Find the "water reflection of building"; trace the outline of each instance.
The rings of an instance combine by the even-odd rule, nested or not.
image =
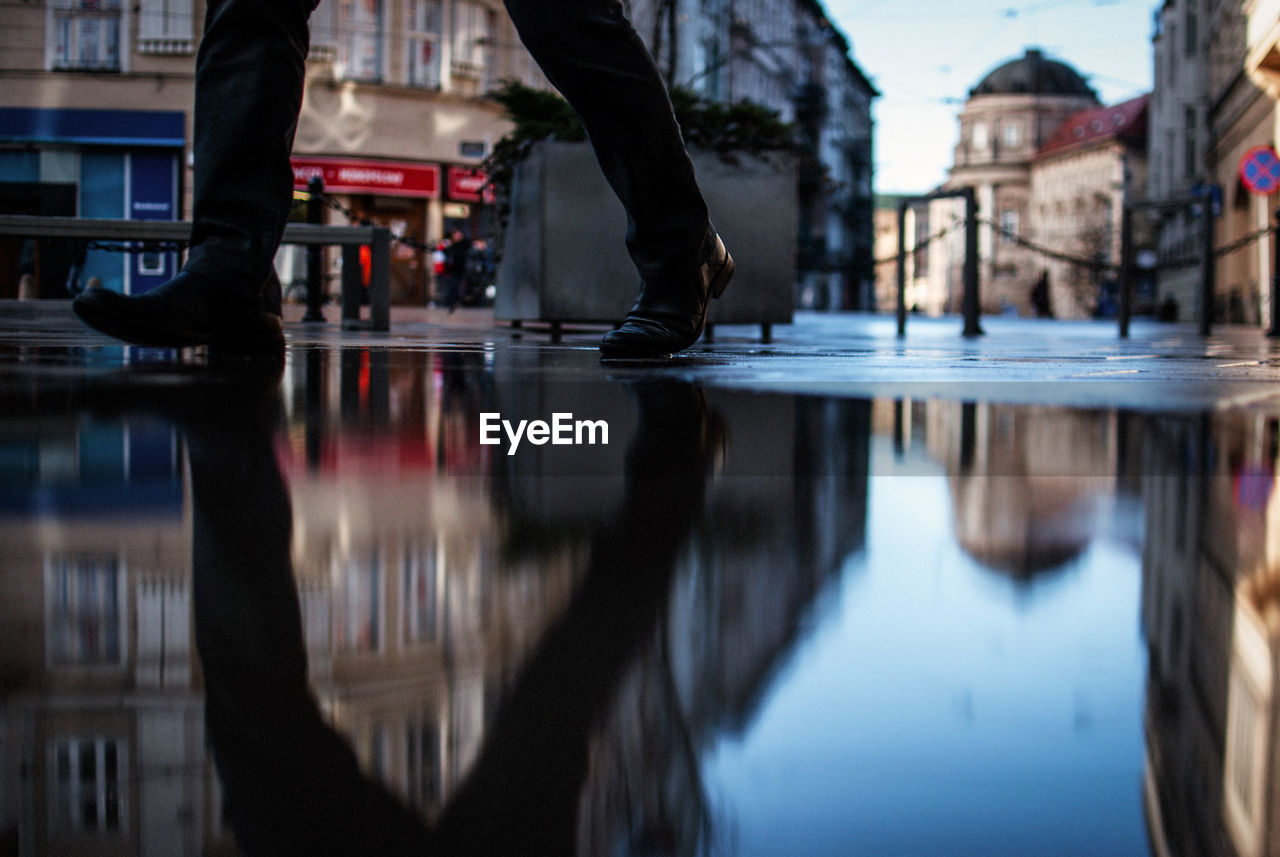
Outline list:
[[[12,854],[198,853],[198,843],[210,837],[201,796],[205,793],[202,718],[190,638],[190,542],[184,514],[180,448],[173,428],[154,421],[34,416],[0,422],[0,632],[0,847]]]
[[[671,605],[646,652],[632,665],[609,719],[598,737],[580,825],[579,854],[618,853],[618,843],[662,844],[671,853],[694,854],[708,819],[699,770],[700,755],[715,738],[744,732],[769,686],[800,638],[822,591],[838,577],[845,559],[862,548],[865,538],[870,403],[798,400],[783,407],[767,407],[755,396],[711,395],[712,407],[726,418],[732,432],[730,453],[710,490],[706,525],[698,529],[677,571]],[[795,462],[790,474],[782,461]]]
[[[984,566],[1024,582],[1039,572],[1057,568],[1081,553],[1098,534],[1103,507],[1115,494],[1120,445],[1119,423],[1113,413],[1041,406],[1021,406],[938,400],[916,401],[877,402],[877,430],[892,434],[896,468],[913,456],[926,455],[943,466],[950,488],[955,535],[963,550]]]
[[[495,498],[487,453],[478,447],[477,414],[494,402],[500,376],[481,356],[312,350],[285,373],[286,428],[279,445],[295,512],[293,555],[313,687],[322,708],[370,771],[429,818],[436,814],[468,772],[497,699],[567,602],[584,569],[593,527],[563,527],[579,497],[556,505],[554,479],[516,479],[516,486],[541,486],[538,505],[521,510],[510,491]],[[73,420],[57,426],[0,418],[1,515],[0,522],[0,730],[0,852],[24,854],[218,854],[235,852],[221,821],[219,787],[205,756],[201,674],[192,656],[190,516],[178,433],[162,422]],[[632,834],[628,819],[670,808],[669,829],[696,839],[700,794],[696,751],[718,730],[743,725],[795,641],[817,594],[864,539],[868,404],[781,401],[765,421],[753,396],[727,395],[713,403],[732,438],[710,490],[708,526],[699,528],[681,559],[671,608],[641,658],[631,667],[612,715],[600,731],[584,804],[584,848]],[[617,487],[626,445],[617,441],[590,480],[560,483],[573,496],[587,483]],[[621,396],[620,437],[635,420],[624,387],[604,381],[585,398]],[[87,440],[104,437],[121,443],[114,483],[100,480],[110,458]]]
[[[1096,536],[1102,502],[1114,494],[1117,453],[1115,419],[1106,413],[1052,408],[950,403],[933,411],[940,428],[936,435],[943,445],[937,452],[948,467],[957,540],[970,555],[989,568],[1000,570],[1022,581],[1040,571],[1055,569],[1081,553]]]
[[[1274,738],[1267,731],[1277,711],[1267,652],[1275,649],[1266,623],[1267,583],[1275,558],[1273,518],[1276,424],[1260,416],[1209,416],[1144,419],[1143,490],[1146,532],[1143,566],[1142,626],[1150,652],[1145,729],[1147,754],[1144,798],[1156,855],[1251,856],[1279,853],[1270,824],[1280,806],[1280,793],[1269,787],[1277,773]]]
[[[1253,422],[1233,466],[1230,500],[1237,517],[1236,582],[1227,693],[1224,772],[1224,812],[1227,829],[1241,857],[1264,857],[1280,854],[1280,746],[1275,736],[1280,720],[1280,601],[1277,597],[1280,578],[1280,497],[1274,489],[1276,470],[1276,445],[1280,437],[1280,427],[1274,420]],[[1220,480],[1225,493],[1227,480]]]

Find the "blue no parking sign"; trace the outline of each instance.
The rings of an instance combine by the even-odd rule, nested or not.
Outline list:
[[[1241,159],[1239,171],[1242,182],[1249,191],[1261,195],[1268,195],[1280,189],[1280,157],[1271,146],[1258,146],[1247,151]]]

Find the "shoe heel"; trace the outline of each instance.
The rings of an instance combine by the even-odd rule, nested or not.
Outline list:
[[[720,298],[726,289],[728,284],[732,278],[735,270],[735,264],[732,256],[726,253],[725,260],[720,268],[713,277],[709,285],[709,292],[713,298]]]

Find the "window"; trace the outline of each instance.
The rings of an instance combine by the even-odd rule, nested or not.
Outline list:
[[[1019,232],[1019,216],[1017,211],[1012,209],[1007,209],[1001,212],[1000,219],[1000,227],[1002,243],[1011,244],[1016,243],[1016,238]]]
[[[53,665],[104,665],[121,663],[123,655],[122,634],[123,599],[119,596],[121,576],[115,556],[69,556],[53,558],[50,563],[49,600],[50,619],[49,630],[49,658]]]
[[[988,133],[986,123],[976,122],[972,125],[971,134],[971,144],[974,149],[983,150],[987,148],[988,144]]]
[[[121,833],[125,825],[123,791],[125,780],[124,742],[116,739],[102,738],[60,738],[52,742],[51,751],[53,772],[50,811],[52,828],[61,832],[78,833]]]
[[[339,75],[345,79],[374,82],[381,81],[383,74],[383,25],[382,0],[339,0],[337,8],[336,59]]]
[[[335,26],[336,14],[335,6],[336,0],[320,0],[309,18],[310,42],[308,60],[334,62],[337,54],[337,34]]]
[[[461,1],[455,3],[454,10],[452,53],[452,73],[456,76],[482,80],[485,74],[490,32],[490,11],[484,6],[477,3]]]
[[[1226,750],[1226,778],[1229,789],[1245,811],[1250,821],[1255,822],[1260,816],[1257,791],[1258,773],[1257,769],[1260,757],[1259,741],[1263,720],[1261,707],[1245,678],[1233,670],[1229,692],[1229,709],[1228,746]]]
[[[139,255],[138,274],[146,276],[162,276],[166,273],[165,254],[158,252],[144,252]]]
[[[1190,57],[1195,55],[1197,50],[1198,32],[1198,25],[1197,14],[1195,6],[1195,0],[1188,0],[1185,18],[1185,54]]]
[[[372,547],[363,555],[357,554],[339,561],[338,568],[339,578],[340,606],[336,612],[336,637],[339,648],[345,652],[368,653],[382,650],[382,613],[384,568],[378,548]]]
[[[407,67],[406,81],[409,85],[435,89],[440,87],[440,39],[442,15],[442,0],[409,0],[407,7]]]
[[[443,795],[442,780],[441,728],[430,712],[425,712],[406,723],[406,753],[407,796],[411,806],[422,809],[437,809]]]
[[[51,67],[58,70],[121,70],[121,44],[123,7],[120,0],[53,0],[50,7]]]
[[[1184,175],[1188,178],[1194,177],[1196,173],[1197,148],[1196,139],[1196,112],[1194,107],[1186,107],[1184,111]]]
[[[438,593],[436,544],[430,543],[408,547],[404,559],[404,620],[403,625],[406,645],[433,641],[439,639],[439,625],[437,618],[439,604]]]
[[[138,582],[135,595],[136,681],[140,687],[189,687],[191,675],[190,640],[190,615],[191,611],[190,590],[184,582],[171,579],[146,579]]]
[[[191,0],[140,0],[137,8],[139,17],[138,26],[138,52],[146,54],[188,54],[194,49],[193,24],[194,14]]]
[[[1015,123],[1009,123],[1004,126],[1003,133],[1003,142],[1006,147],[1016,147],[1019,143],[1020,134],[1019,133],[1019,126]]]

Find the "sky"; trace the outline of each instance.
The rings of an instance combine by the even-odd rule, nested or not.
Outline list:
[[[1080,71],[1105,104],[1115,104],[1149,91],[1152,77],[1151,38],[1158,0],[959,0],[825,0],[828,14],[850,40],[854,60],[882,94],[872,105],[875,122],[875,188],[877,193],[926,193],[945,180],[958,134],[957,117],[970,89],[994,68],[1034,47]]]

